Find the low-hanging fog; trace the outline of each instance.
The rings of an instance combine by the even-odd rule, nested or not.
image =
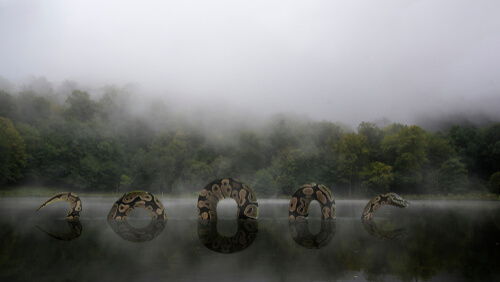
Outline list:
[[[314,119],[341,122],[355,127],[361,122],[386,118],[392,121],[405,123],[432,122],[434,117],[454,119],[456,115],[489,120],[499,118],[500,88],[500,1],[399,1],[92,1],[18,1],[0,0],[0,77],[19,88],[42,76],[51,82],[55,91],[75,80],[80,88],[97,89],[105,85],[124,86],[131,83],[141,89],[141,94],[164,99],[172,107],[193,112],[203,112],[222,116],[267,116],[277,113],[292,113]]]

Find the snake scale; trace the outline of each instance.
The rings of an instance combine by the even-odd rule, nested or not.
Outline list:
[[[293,195],[290,201],[289,208],[289,219],[307,219],[309,206],[312,200],[316,200],[320,203],[321,211],[321,219],[335,219],[336,217],[335,201],[331,192],[326,186],[313,183],[301,186]]]
[[[71,220],[78,221],[80,218],[82,210],[82,203],[79,197],[75,194],[71,192],[63,192],[55,195],[50,198],[39,207],[36,211],[40,210],[46,206],[55,202],[64,201],[68,202],[70,204],[70,208],[66,216],[66,220]]]
[[[369,201],[365,207],[361,219],[367,220],[373,219],[375,211],[379,208],[385,205],[390,205],[395,206],[401,208],[405,208],[409,206],[409,202],[403,199],[402,197],[395,193],[387,193],[376,197]]]
[[[143,208],[150,213],[152,219],[167,219],[167,215],[161,202],[156,196],[148,192],[144,191],[133,191],[123,195],[120,199],[118,199],[112,207],[108,215],[108,219],[126,219],[132,210],[136,208]]]
[[[257,198],[251,188],[241,181],[231,178],[225,178],[212,181],[203,188],[199,195],[197,205],[199,223],[198,228],[199,240],[208,248],[219,253],[232,253],[244,250],[255,240],[258,230],[257,221],[239,221],[258,218],[258,205]],[[330,221],[336,219],[336,207],[334,198],[330,190],[325,186],[313,183],[302,186],[293,194],[289,204],[289,231],[294,241],[303,247],[317,249],[329,244],[335,232],[335,221]],[[167,214],[159,198],[151,193],[144,191],[133,191],[125,194],[114,203],[108,215],[108,222],[114,231],[125,240],[136,242],[142,242],[151,240],[157,237],[164,229],[167,218]],[[385,231],[379,230],[373,221],[374,214],[377,209],[385,205],[391,205],[402,208],[407,208],[411,204],[395,193],[387,193],[378,196],[369,201],[365,207],[361,217],[364,228],[371,235],[380,239],[395,239],[404,237],[408,234],[402,229],[391,231]],[[70,208],[65,218],[70,226],[70,233],[59,235],[50,233],[41,228],[40,229],[56,239],[68,241],[80,237],[83,228],[79,222],[82,210],[82,203],[79,197],[71,191],[55,194],[39,207],[37,211],[55,202],[64,201],[70,203]],[[228,238],[217,233],[217,205],[219,201],[230,197],[235,200],[237,205],[238,232],[233,236]],[[307,221],[309,205],[314,200],[318,201],[321,208],[321,230],[317,235],[310,234]],[[150,213],[152,221],[146,228],[136,228],[129,225],[126,220],[131,211],[136,208],[143,208]]]
[[[198,219],[202,219],[217,220],[217,205],[219,201],[227,198],[231,198],[235,200],[237,204],[237,219],[257,219],[258,215],[258,203],[255,195],[251,188],[241,181],[231,178],[227,178],[223,179],[218,179],[211,182],[205,186],[199,194],[197,206],[198,206]]]

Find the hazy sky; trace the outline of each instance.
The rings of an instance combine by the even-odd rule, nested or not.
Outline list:
[[[60,82],[66,79],[95,85],[137,83],[148,89],[159,91],[173,99],[203,103],[224,101],[221,113],[231,106],[257,113],[294,112],[315,118],[354,124],[383,117],[407,123],[416,114],[447,113],[457,108],[463,110],[471,107],[477,110],[494,112],[500,105],[491,105],[500,94],[500,1],[427,0],[417,1],[234,1],[74,1],[40,1],[0,0],[0,75],[16,83],[28,75],[45,76],[49,81]]]

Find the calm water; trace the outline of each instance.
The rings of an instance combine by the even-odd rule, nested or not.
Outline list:
[[[374,224],[365,224],[359,219],[366,201],[337,201],[337,221],[323,223],[319,218],[319,205],[312,205],[309,221],[290,224],[287,218],[288,201],[259,201],[259,221],[235,221],[236,205],[223,200],[219,207],[219,222],[197,222],[196,200],[162,199],[169,218],[168,222],[150,222],[146,211],[134,210],[128,222],[108,222],[105,217],[116,199],[82,198],[83,212],[79,224],[69,224],[63,219],[69,206],[65,203],[55,203],[35,213],[36,209],[46,198],[0,198],[0,281],[7,281],[163,281],[363,281],[420,280],[443,281],[500,281],[500,204],[496,202],[436,202],[412,201],[410,208],[383,207],[377,211]]]

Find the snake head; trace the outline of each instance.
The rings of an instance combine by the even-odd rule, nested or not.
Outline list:
[[[406,200],[402,198],[402,197],[395,193],[390,193],[391,199],[391,204],[397,207],[404,208],[408,207],[411,204]]]

